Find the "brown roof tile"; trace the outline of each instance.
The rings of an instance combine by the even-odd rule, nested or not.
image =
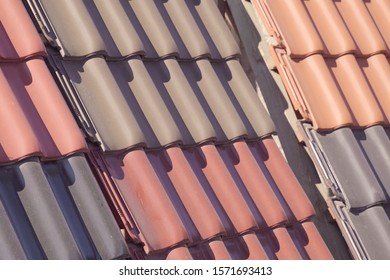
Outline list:
[[[214,3],[207,1],[195,1],[185,2],[173,0],[162,2],[155,2],[150,0],[122,1],[110,1],[98,0],[86,2],[75,0],[58,0],[54,2],[46,0],[28,0],[31,8],[35,11],[45,35],[53,45],[60,47],[62,56],[84,57],[94,53],[103,53],[110,57],[126,57],[141,54],[148,58],[157,59],[161,57],[176,56],[182,59],[188,59],[206,56],[217,59],[235,56],[240,53],[238,46]],[[70,14],[74,20],[69,22]]]

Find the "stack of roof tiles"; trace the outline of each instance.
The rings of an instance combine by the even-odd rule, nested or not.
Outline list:
[[[390,31],[390,2],[386,0],[364,1],[341,0],[337,1],[291,0],[254,0],[254,4],[272,36],[277,39],[277,43],[271,48],[278,69],[288,91],[291,101],[306,123],[302,124],[303,131],[314,158],[324,176],[326,183],[333,189],[335,197],[331,200],[331,205],[352,252],[356,258],[390,259],[390,205],[390,130],[388,129],[390,117],[390,66],[389,61]]]
[[[56,50],[51,52],[50,61],[75,114],[89,139],[99,146],[93,153],[99,172],[133,242],[142,244],[143,250],[135,257],[157,259],[285,259],[333,258],[310,218],[315,214],[311,204],[277,147],[271,135],[275,131],[272,122],[256,95],[239,62],[239,50],[214,1],[194,1],[171,0],[166,1],[136,0],[128,1],[28,0],[29,5],[45,38]]]
[[[45,48],[23,4],[18,1],[0,1],[0,259],[104,259],[123,258],[130,255],[120,231],[86,159],[87,145],[44,61],[46,54]]]

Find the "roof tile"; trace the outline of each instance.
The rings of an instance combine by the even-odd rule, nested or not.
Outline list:
[[[133,216],[147,245],[150,250],[158,250],[166,248],[181,242],[189,240],[189,237],[175,209],[158,177],[143,150],[134,150],[123,156],[111,156],[106,159],[110,173],[115,181],[117,185],[125,203]]]
[[[1,226],[5,232],[1,239],[13,237],[14,242],[18,241],[23,250],[24,255],[16,250],[2,256],[6,259],[22,258],[37,259],[47,258],[56,259],[105,258],[103,259],[118,258],[127,255],[127,249],[108,207],[84,156],[79,154],[56,161],[41,162],[36,158],[30,158],[13,165],[0,167],[1,216],[6,212],[9,220],[1,219]]]
[[[32,21],[29,17],[21,1],[1,1],[0,6],[0,61],[7,60],[19,60],[36,55],[46,55],[46,53],[44,45],[36,31]],[[18,21],[14,21],[17,17]]]
[[[28,0],[31,8],[35,10],[45,35],[53,45],[61,47],[61,54],[66,57],[82,57],[94,53],[101,53],[111,57],[127,57],[135,55],[143,55],[148,58],[155,59],[170,56],[175,56],[186,59],[208,56],[214,59],[219,59],[239,55],[239,48],[213,1],[195,1],[189,3],[173,0],[157,3],[151,0],[113,1],[109,2],[102,0],[83,2],[75,0],[60,0],[55,2],[44,0]],[[76,19],[69,22],[70,17]]]
[[[384,89],[388,79],[383,79],[376,78],[384,75],[378,71],[388,71],[389,63],[386,57],[389,53],[389,46],[385,43],[389,41],[388,30],[384,28],[386,20],[386,11],[390,9],[388,5],[381,1],[328,1],[298,0],[292,1],[278,0],[274,1],[264,0],[258,0],[259,8],[263,10],[260,14],[265,17],[272,34],[278,37],[280,44],[272,49],[273,55],[294,105],[304,118],[312,121],[315,128],[326,130],[335,129],[343,126],[366,127],[377,124],[388,124],[387,112],[386,108],[388,103],[383,96]],[[338,40],[333,40],[336,33]]]
[[[78,151],[86,150],[86,145],[80,131],[59,91],[44,62],[41,58],[35,58],[25,62],[11,63],[0,63],[0,88],[2,93],[0,97],[1,101],[0,120],[0,142],[2,149],[0,156],[0,162],[12,161],[33,154],[38,154],[48,158],[52,158],[57,157]],[[64,135],[63,131],[68,131]],[[8,121],[12,118],[13,122]]]
[[[167,59],[156,62],[144,62],[138,58],[119,62],[107,62],[101,57],[95,57],[87,60],[73,61],[61,61],[55,58],[58,73],[72,100],[87,112],[82,118],[86,129],[95,139],[100,141],[105,151],[120,150],[139,145],[155,148],[181,142],[187,146],[213,139],[224,142],[244,136],[252,140],[274,132],[274,126],[238,62],[234,60],[215,64],[206,59],[180,63],[175,59]],[[108,108],[112,108],[114,113],[107,117],[104,113]],[[98,82],[95,81],[98,74],[100,78]],[[190,99],[193,103],[186,102]]]
[[[324,164],[329,166],[331,175],[338,179],[333,179],[333,184],[342,189],[336,192],[345,199],[347,205],[353,209],[357,208],[361,208],[389,201],[390,190],[388,169],[390,156],[389,152],[390,146],[390,141],[385,129],[381,126],[373,126],[364,130],[352,130],[349,128],[342,128],[332,132],[324,133],[319,133],[309,129],[308,133],[312,135],[313,142],[317,144],[323,153],[323,160]]]
[[[173,147],[166,150],[162,151],[148,153],[148,157],[161,181],[163,181],[165,186],[169,184],[168,180],[170,181],[185,208],[184,212],[188,212],[191,220],[202,239],[207,239],[225,233],[225,230],[217,214],[191,167],[186,159],[182,150],[177,147]],[[171,199],[174,200],[173,195],[171,195]],[[198,237],[194,236],[192,237],[195,239]],[[207,216],[207,220],[203,218]],[[169,178],[163,178],[167,176]]]

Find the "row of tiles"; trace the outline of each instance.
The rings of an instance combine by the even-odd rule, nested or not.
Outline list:
[[[86,132],[95,139],[100,140],[105,151],[121,150],[138,145],[153,148],[177,142],[187,145],[191,145],[208,140],[223,142],[244,136],[251,140],[274,132],[273,124],[245,75],[238,61],[235,60],[213,65],[207,59],[182,65],[172,58],[157,63],[153,62],[145,63],[138,59],[133,59],[127,62],[108,63],[99,56],[83,62],[65,62],[66,76],[59,75],[69,94]],[[11,161],[27,155],[40,154],[49,159],[72,152],[85,150],[86,144],[43,59],[35,58],[25,62],[11,63],[0,63],[0,87],[2,92],[0,106],[0,127],[5,133],[0,136],[0,162]],[[112,108],[112,115],[105,115],[107,108]],[[16,125],[6,120],[11,117],[17,121]],[[63,129],[72,133],[63,135]],[[54,110],[61,114],[53,114]],[[171,79],[165,79],[167,74]],[[96,79],[97,74],[102,78]]]
[[[184,145],[192,145],[212,139],[218,143],[225,142],[244,136],[248,139],[254,139],[274,132],[273,123],[245,74],[238,60],[230,60],[212,64],[207,58],[189,62],[179,62],[175,59],[168,58],[157,62],[148,62],[135,58],[119,62],[108,62],[102,57],[93,57],[86,60],[74,61],[65,61],[53,56],[53,63],[57,69],[57,75],[79,114],[87,132],[101,143],[103,150],[108,151],[121,150],[139,145],[151,148],[156,148],[179,142]],[[113,113],[109,115],[104,113],[108,110]]]
[[[328,1],[306,0],[253,0],[258,10],[266,21],[270,34],[279,40],[287,50],[288,55],[293,58],[303,58],[315,54],[319,54],[336,57],[347,53],[359,56],[368,56],[380,53],[389,55],[390,33],[388,27],[390,23],[390,3],[386,0],[364,0],[360,1],[340,0]]]
[[[12,165],[0,167],[0,259],[113,259],[129,257],[129,251],[116,222],[84,155],[79,153],[60,160],[43,162],[35,157],[31,157]]]
[[[305,220],[314,215],[313,207],[271,137],[266,139],[248,143],[243,140],[220,146],[208,143],[195,147],[183,149],[178,146],[155,151],[146,152],[142,149],[133,150],[124,154],[108,155],[94,154],[105,170],[108,188],[113,200],[117,202],[116,208],[120,209],[133,239],[145,242],[145,250],[153,252],[165,249],[184,242],[194,244],[220,235],[232,236],[254,230],[261,230]]]
[[[364,130],[360,129],[341,128],[334,131],[325,133],[317,132],[309,125],[305,124],[306,135],[308,138],[309,147],[313,147],[317,154],[321,154],[322,166],[326,166],[327,172],[324,173],[333,174],[328,178],[335,188],[335,192],[340,195],[350,209],[363,209],[378,204],[390,202],[390,175],[388,171],[390,170],[390,130],[379,125],[370,127]]]
[[[278,63],[278,69],[284,81],[295,108],[299,110],[303,117],[312,121],[315,128],[321,130],[330,130],[345,126],[360,127],[366,127],[377,124],[389,125],[390,115],[390,101],[388,91],[390,81],[388,78],[390,74],[390,60],[382,54],[373,55],[368,58],[357,58],[351,54],[343,55],[335,59],[331,58],[325,58],[321,55],[315,54],[298,61],[290,59],[283,51],[276,50],[273,54]]]
[[[335,196],[328,201],[344,235],[354,257],[358,259],[390,259],[390,239],[388,233],[390,229],[389,202],[390,187],[389,183],[390,141],[390,129],[377,125],[364,129],[341,128],[331,132],[316,132],[310,124],[303,124],[305,135],[305,140],[313,155],[312,157],[322,174],[326,184],[332,189]]]
[[[347,242],[350,242],[351,251],[356,259],[363,259],[386,260],[390,259],[390,239],[389,235],[390,227],[390,208],[389,204],[383,205],[376,205],[362,211],[355,211],[348,209],[341,201],[334,200],[332,203],[332,208],[335,214],[341,217],[338,221],[344,236],[348,237]]]
[[[57,158],[78,151],[85,151],[87,147],[84,139],[55,82],[42,58],[35,58],[24,62],[10,63],[0,63],[0,157],[0,163],[6,163],[31,155],[39,155],[49,158]]]
[[[218,237],[193,246],[180,245],[171,249],[146,255],[142,252],[136,252],[134,258],[141,259],[174,260],[178,259],[183,260],[263,260],[270,259],[289,260],[310,259],[314,260],[321,259],[330,259],[331,257],[318,232],[317,228],[311,221],[301,223],[290,227],[279,227],[272,230],[261,232],[252,231],[233,237]]]
[[[259,0],[254,2],[258,12],[269,29],[272,35],[281,40],[281,44],[272,47],[271,52],[294,107],[304,119],[312,121],[315,128],[319,130],[330,130],[345,126],[360,127],[366,127],[377,124],[389,125],[390,104],[387,90],[389,85],[390,63],[387,56],[388,45],[383,42],[390,42],[389,34],[386,27],[389,18],[390,6],[388,1],[303,1],[299,0],[289,1],[278,0],[274,1]]]
[[[112,58],[125,57],[140,55],[148,59],[158,59],[162,57],[173,56],[185,60],[203,57],[207,57],[218,60],[239,55],[239,48],[224,21],[214,1],[196,0],[187,1],[177,0],[160,1],[144,0],[116,0],[112,1],[100,0],[85,1],[73,0],[29,0],[27,1],[39,23],[41,30],[52,45],[60,48],[63,57],[83,57],[95,53],[100,53]]]

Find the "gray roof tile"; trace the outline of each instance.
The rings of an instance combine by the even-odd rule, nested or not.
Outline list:
[[[38,158],[29,158],[12,165],[0,167],[0,216],[9,218],[1,218],[0,242],[12,242],[9,244],[16,244],[13,250],[2,250],[1,258],[6,259],[24,258],[35,259],[94,259],[99,258],[108,259],[124,257],[128,254],[127,248],[116,224],[84,156],[79,154],[56,161],[41,162]]]
[[[319,153],[323,155],[322,160],[322,164],[330,167],[329,171],[333,177],[332,182],[340,191],[348,206],[352,208],[362,208],[389,201],[390,187],[389,181],[390,155],[390,141],[385,131],[388,130],[380,126],[375,126],[362,130],[353,130],[349,128],[343,128],[330,132],[316,132],[308,127],[308,132],[311,136],[316,146],[319,147]]]
[[[340,215],[342,223],[341,228],[348,241],[352,240],[354,244],[355,249],[353,253],[355,254],[357,258],[366,259],[390,259],[390,238],[389,234],[390,228],[390,223],[389,219],[390,211],[389,205],[378,205],[359,211],[350,210],[344,206],[341,202],[333,201],[334,206],[338,215]]]

